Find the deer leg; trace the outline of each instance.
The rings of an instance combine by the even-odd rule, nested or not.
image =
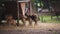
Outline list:
[[[30,17],[29,20],[29,25],[32,25],[32,21]]]
[[[22,19],[23,25],[25,25],[25,19],[24,18]]]
[[[37,24],[37,20],[35,18],[34,22],[35,20],[35,26]]]

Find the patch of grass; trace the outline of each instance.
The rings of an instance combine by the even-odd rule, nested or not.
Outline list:
[[[43,16],[40,16],[40,21],[44,20],[43,21],[43,22],[54,23],[60,23],[60,17],[59,15],[58,20],[56,16],[53,16],[53,19],[51,19],[51,16],[45,16],[47,15]]]

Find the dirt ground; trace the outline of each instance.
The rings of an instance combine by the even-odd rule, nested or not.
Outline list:
[[[25,25],[26,26],[19,25],[21,26],[17,26],[11,25],[10,26],[6,25],[0,26],[0,30],[15,30],[26,29],[37,29],[46,30],[50,30],[48,29],[53,30],[60,30],[60,23],[44,23],[38,22],[37,26],[36,24],[35,26],[33,21],[32,25],[29,25],[28,21]]]
[[[30,25],[29,26],[28,21],[25,26],[21,26],[21,25],[17,27],[18,26],[5,26],[7,25],[3,26],[0,26],[0,34],[2,32],[8,32],[8,31],[13,33],[10,34],[13,34],[15,32],[16,34],[20,34],[18,33],[19,31],[20,32],[21,29],[23,33],[24,34],[24,31],[30,34],[34,34],[34,33],[37,34],[37,33],[40,34],[60,34],[60,23],[44,23],[38,22],[37,26],[36,24],[35,26],[33,21],[32,25]],[[15,31],[18,31],[18,32],[17,32]],[[31,32],[32,30],[32,33]],[[2,33],[2,34],[3,34],[4,33]],[[25,34],[26,34],[26,33],[25,32]]]

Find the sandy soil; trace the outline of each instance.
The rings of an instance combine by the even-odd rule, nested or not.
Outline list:
[[[60,30],[60,23],[44,23],[38,22],[37,26],[36,24],[35,26],[33,21],[32,25],[28,25],[30,24],[27,22],[26,22],[25,26],[20,26],[22,25],[18,26],[12,26],[14,25],[10,26],[4,25],[5,26],[0,26],[0,30],[17,30],[26,29],[24,30],[29,29],[35,29],[46,30]]]
[[[5,26],[0,26],[0,34],[60,34],[60,23],[44,23],[38,22],[37,26],[36,24],[35,26],[33,21],[32,25],[29,25],[29,23],[27,21],[25,26],[20,26],[22,25],[18,26],[16,26],[10,25],[12,26],[3,25]]]

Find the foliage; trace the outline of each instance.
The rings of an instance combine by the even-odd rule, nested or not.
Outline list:
[[[42,15],[43,19],[43,22],[52,23],[60,23],[60,17],[59,15],[58,20],[56,16],[53,16],[53,19],[51,19],[51,16],[45,16],[47,15],[43,16]],[[40,18],[41,19],[41,15]],[[42,20],[40,20],[40,21],[41,21]]]

